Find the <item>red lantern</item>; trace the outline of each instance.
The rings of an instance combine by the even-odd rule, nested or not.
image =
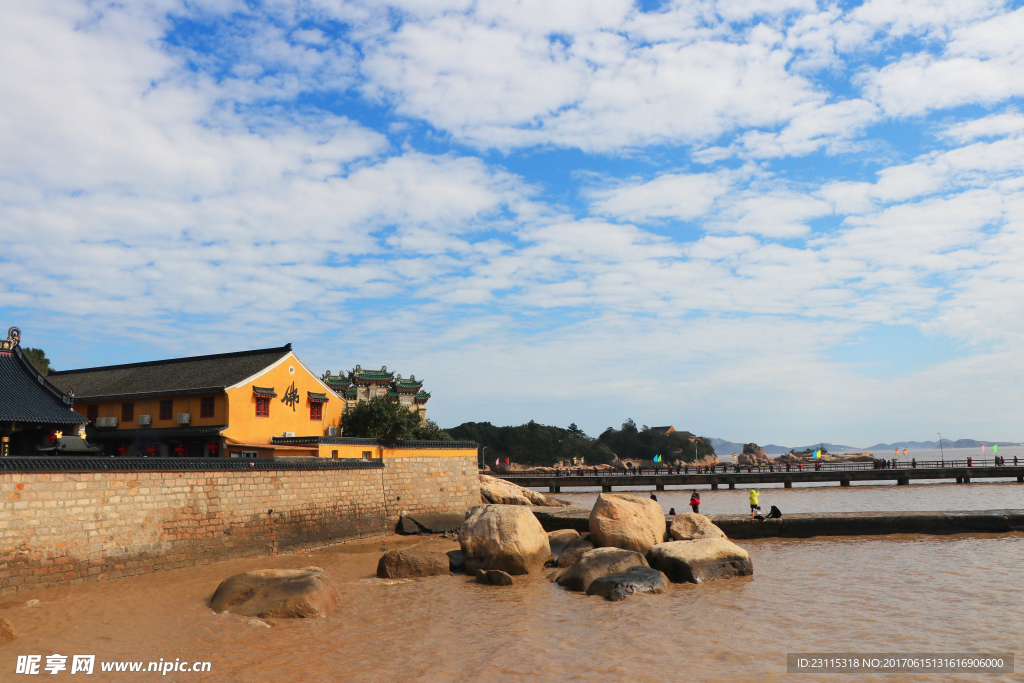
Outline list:
[[[174,447],[174,452],[177,457],[182,457],[184,453],[185,449],[183,445],[179,445]]]
[[[146,449],[147,453],[150,457],[156,457],[157,454],[159,450],[157,446],[153,445]]]
[[[210,457],[216,457],[216,453],[218,449],[218,444],[211,443],[207,445],[208,452]]]
[[[51,444],[55,443],[58,437],[54,434],[50,434],[47,438],[48,442]]]
[[[120,456],[123,456],[127,450],[127,446],[122,444],[118,446],[116,450]]]

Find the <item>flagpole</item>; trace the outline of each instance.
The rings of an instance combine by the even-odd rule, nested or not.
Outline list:
[[[942,433],[938,432],[939,438],[940,451],[942,462],[942,467],[944,467],[944,453],[942,445],[942,439],[941,434]]]

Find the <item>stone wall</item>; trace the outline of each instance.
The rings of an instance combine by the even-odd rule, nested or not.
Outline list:
[[[404,457],[386,458],[384,472],[386,502],[389,523],[394,527],[402,510],[411,514],[452,510],[461,511],[481,503],[478,466],[475,454],[471,456],[428,457]]]
[[[91,580],[113,578],[228,559],[279,553],[392,531],[402,509],[418,512],[460,511],[480,501],[474,457],[441,458],[398,458],[384,461],[384,467],[324,470],[77,472],[36,473],[0,472],[0,594]]]

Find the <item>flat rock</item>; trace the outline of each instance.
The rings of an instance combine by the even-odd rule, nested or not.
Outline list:
[[[612,547],[644,553],[654,545],[665,541],[667,528],[665,515],[658,502],[646,497],[629,494],[600,493],[588,519],[593,543],[598,547]]]
[[[549,545],[551,549],[551,557],[547,564],[552,565],[557,565],[559,557],[562,553],[572,542],[577,540],[580,536],[577,531],[569,529],[548,532]]]
[[[396,529],[396,532],[407,535],[414,535],[423,533],[423,529],[411,518],[407,516],[400,516]]]
[[[690,541],[672,541],[653,546],[646,555],[650,566],[664,572],[670,581],[677,583],[700,583],[717,579],[752,575],[753,571],[751,559],[745,550],[725,538],[706,538]]]
[[[389,551],[380,558],[377,569],[377,577],[393,579],[422,577],[451,574],[451,559],[448,554],[444,552],[409,549],[398,549]]]
[[[465,519],[465,511],[457,512],[429,513],[411,513],[406,515],[406,518],[410,519],[426,532],[439,534],[459,530]]]
[[[695,540],[703,538],[725,538],[726,534],[707,517],[698,513],[687,512],[677,515],[673,520],[668,531],[672,540]]]
[[[584,553],[578,562],[565,570],[557,579],[558,584],[569,590],[586,592],[595,579],[622,573],[634,567],[647,567],[648,563],[640,553],[633,551],[616,548],[597,548]]]
[[[484,503],[549,507],[566,507],[570,504],[560,500],[547,497],[542,494],[501,479],[486,475],[480,475],[480,482],[481,498]]]
[[[587,595],[599,595],[611,601],[620,601],[636,593],[664,593],[668,587],[668,580],[664,572],[648,567],[634,567],[622,573],[595,579],[587,589]]]
[[[540,523],[528,508],[512,505],[482,505],[471,508],[460,530],[460,544],[468,572],[496,569],[515,575],[539,572],[550,557],[551,553],[547,535]]]
[[[263,618],[300,618],[325,617],[334,611],[340,593],[333,581],[319,567],[307,567],[300,569],[270,569],[247,572],[231,576],[220,584],[211,599],[211,606],[218,614],[227,611],[244,616]]]
[[[7,642],[13,640],[18,636],[17,631],[11,623],[5,619],[0,618],[0,642]]]

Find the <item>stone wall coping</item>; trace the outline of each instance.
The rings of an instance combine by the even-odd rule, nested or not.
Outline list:
[[[384,466],[381,460],[343,459],[336,460],[313,457],[289,458],[263,458],[251,459],[229,458],[156,458],[52,457],[0,457],[0,473],[9,472],[120,472],[143,471],[289,471],[378,469]]]

